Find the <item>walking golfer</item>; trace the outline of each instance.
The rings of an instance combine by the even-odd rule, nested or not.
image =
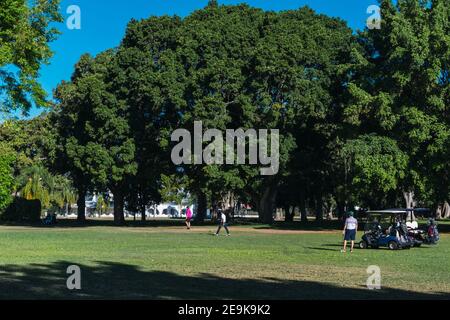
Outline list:
[[[350,211],[346,220],[343,232],[344,236],[344,243],[343,248],[340,252],[346,252],[347,242],[351,240],[351,252],[353,252],[355,239],[357,231],[358,226],[358,222],[356,218],[354,218],[354,212]]]
[[[192,229],[191,228],[191,221],[193,214],[189,206],[188,206],[186,210],[186,220],[185,222],[188,230]]]
[[[222,227],[222,225],[225,229],[227,233],[227,236],[230,236],[230,233],[228,229],[227,218],[224,212],[223,213],[221,209],[219,209],[220,219],[219,225],[216,233],[214,234],[217,236],[218,236],[220,231]]]

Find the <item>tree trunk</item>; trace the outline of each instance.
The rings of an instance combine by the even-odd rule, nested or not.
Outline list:
[[[316,200],[316,209],[315,207],[316,215],[316,221],[322,221],[323,219],[323,201],[322,196],[318,196]]]
[[[286,205],[283,208],[285,220],[285,222],[292,222],[290,214],[290,206]]]
[[[285,215],[285,222],[293,222],[295,213],[295,206],[292,206],[292,210],[290,210],[291,208],[290,206],[286,206],[284,207]]]
[[[406,190],[403,194],[405,200],[406,206],[407,209],[412,208],[413,208],[415,204],[414,197],[414,192],[410,191],[406,192]]]
[[[341,202],[338,202],[337,205],[337,211],[338,219],[341,220],[342,220],[345,215],[345,203]]]
[[[203,192],[201,191],[197,193],[197,199],[198,203],[197,212],[195,219],[195,221],[199,223],[203,223],[206,217],[207,205],[207,201],[206,194]]]
[[[125,220],[124,215],[124,197],[122,193],[123,192],[118,191],[114,192],[113,191],[114,201],[114,223],[120,225],[124,224]]]
[[[330,206],[328,209],[327,220],[332,220],[333,218],[333,206]]]
[[[140,209],[141,211],[141,221],[146,221],[146,208],[144,204],[143,207],[142,205]]]
[[[307,222],[307,217],[306,204],[305,197],[303,196],[301,196],[299,206],[300,204],[300,208],[301,222]]]
[[[435,214],[435,218],[438,220],[442,219],[442,205],[439,204],[437,207]]]
[[[265,190],[259,202],[258,215],[259,213],[259,219],[261,223],[270,224],[274,223],[273,222],[273,216],[275,205],[275,201],[277,193],[276,187],[270,186],[265,188]]]
[[[441,216],[443,219],[449,219],[450,217],[450,206],[448,202],[447,201],[445,202],[444,203],[442,207],[442,211]]]
[[[86,218],[85,209],[86,211],[85,202],[85,189],[81,187],[79,188],[78,189],[77,209],[77,220],[80,222],[85,222]]]

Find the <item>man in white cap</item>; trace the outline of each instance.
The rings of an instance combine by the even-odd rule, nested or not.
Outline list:
[[[356,218],[354,218],[354,214],[351,210],[349,213],[348,211],[348,217],[345,222],[344,230],[343,231],[344,239],[344,243],[343,248],[340,252],[346,252],[347,242],[351,240],[351,252],[353,252],[356,235],[358,226],[358,222]]]

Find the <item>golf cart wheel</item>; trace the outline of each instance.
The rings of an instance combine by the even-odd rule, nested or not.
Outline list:
[[[397,250],[398,248],[398,244],[394,241],[390,241],[388,244],[388,248],[391,250]]]
[[[367,249],[368,245],[366,241],[364,241],[364,240],[359,243],[359,248],[362,249]]]

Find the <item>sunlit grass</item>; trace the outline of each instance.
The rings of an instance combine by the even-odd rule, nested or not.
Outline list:
[[[377,297],[365,287],[367,276],[366,270],[369,265],[377,265],[382,269],[382,288],[402,291],[390,293],[393,297],[401,297],[403,293],[419,292],[427,294],[444,294],[450,298],[450,236],[442,235],[439,245],[399,251],[377,250],[357,250],[353,253],[340,254],[341,233],[335,231],[309,234],[273,232],[251,226],[232,228],[232,237],[213,237],[214,226],[195,228],[190,232],[181,227],[141,228],[122,228],[94,226],[89,228],[42,228],[0,227],[1,257],[0,298],[49,297],[82,297],[159,298],[168,294],[174,297],[184,297],[183,292],[199,295],[190,298],[315,298],[345,298],[351,293],[340,295],[340,289],[353,288],[351,298]],[[186,285],[190,279],[205,279],[206,275],[213,277],[227,285],[237,280],[248,281],[235,283],[235,287],[244,286],[242,291],[223,291],[219,285],[208,294],[195,291]],[[89,281],[79,296],[65,289],[66,266],[76,264],[89,271],[85,273]],[[280,290],[277,295],[263,292],[258,296],[253,295],[251,288],[264,285],[259,282],[271,282]],[[154,278],[153,282],[161,280],[160,287],[152,286],[150,292],[139,283],[139,274],[143,277]],[[110,272],[116,276],[99,284],[95,283],[96,274],[106,274]],[[314,287],[315,283],[331,286],[334,291]],[[304,282],[313,287],[308,292],[301,290]],[[55,286],[43,291],[41,287],[49,284]],[[283,292],[277,282],[287,286]],[[129,266],[139,271],[127,271]],[[181,277],[178,282],[171,277]],[[158,276],[161,271],[168,274]],[[19,280],[20,285],[14,284]]]

